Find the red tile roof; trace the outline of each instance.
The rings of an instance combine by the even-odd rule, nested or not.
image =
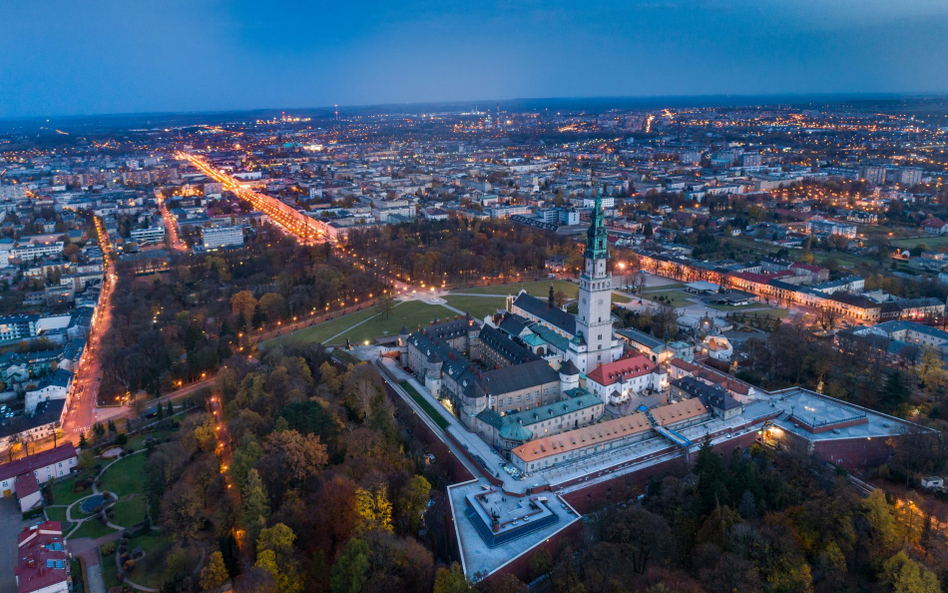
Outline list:
[[[35,526],[26,528],[19,535],[18,561],[15,571],[18,584],[19,593],[31,593],[67,580],[69,576],[70,564],[63,539],[60,522],[48,521]]]
[[[55,448],[44,451],[4,464],[0,464],[0,481],[17,476],[24,473],[29,473],[42,468],[77,456],[76,449],[71,443],[66,443]]]
[[[621,379],[634,378],[651,372],[655,369],[656,365],[643,355],[637,355],[600,366],[595,369],[588,374],[587,378],[601,385],[610,385],[617,382]]]

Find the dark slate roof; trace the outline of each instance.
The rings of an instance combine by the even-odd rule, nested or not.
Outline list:
[[[693,377],[684,377],[674,381],[671,384],[684,391],[690,395],[699,399],[706,406],[724,410],[728,410],[741,406],[740,402],[733,398],[727,391],[716,385],[710,385]]]
[[[505,333],[512,336],[518,336],[526,328],[533,324],[528,319],[516,314],[507,312],[504,316],[498,328]]]
[[[559,328],[572,336],[576,334],[576,321],[575,316],[557,307],[550,308],[547,301],[531,296],[525,292],[521,292],[516,299],[514,304],[529,313]]]
[[[536,360],[513,366],[505,367],[485,372],[480,378],[480,384],[486,393],[490,395],[497,395],[559,381],[559,374],[544,360]]]
[[[486,324],[481,330],[479,337],[482,345],[489,348],[511,364],[518,364],[522,362],[541,359],[528,348],[517,342],[511,339],[505,334],[499,330]]]
[[[572,376],[577,375],[581,372],[569,358],[563,363],[562,363],[560,368],[559,373],[566,376]]]

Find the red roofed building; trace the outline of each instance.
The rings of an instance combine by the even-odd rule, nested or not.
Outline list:
[[[599,366],[587,375],[587,389],[595,394],[606,404],[619,404],[647,390],[656,391],[667,388],[668,384],[667,374],[664,369],[643,355],[636,355]]]
[[[933,235],[943,235],[948,233],[948,224],[936,217],[931,217],[921,222],[920,226],[926,234]]]
[[[22,476],[26,474],[31,474],[35,480],[36,485],[42,484],[49,480],[68,475],[77,466],[78,460],[76,449],[70,442],[57,447],[27,456],[9,463],[0,464],[0,493],[4,498],[16,494],[22,498],[19,491],[21,484],[29,485],[29,481],[24,482]]]
[[[17,564],[15,572],[19,593],[68,593],[71,584],[70,561],[63,538],[61,523],[55,521],[48,521],[26,528],[18,536]]]

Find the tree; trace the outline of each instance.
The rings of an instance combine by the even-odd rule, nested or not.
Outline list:
[[[266,519],[269,515],[269,506],[267,496],[261,479],[256,469],[251,469],[248,473],[246,481],[241,491],[243,506],[242,522],[245,528],[255,524],[259,517]]]
[[[286,300],[279,294],[270,292],[263,295],[260,299],[258,304],[266,316],[267,319],[271,324],[283,318],[286,311]]]
[[[883,564],[881,579],[893,587],[894,593],[939,593],[941,589],[939,581],[935,574],[923,568],[909,557],[904,551],[899,551]]]
[[[874,539],[885,548],[890,549],[896,544],[897,537],[895,517],[881,489],[875,489],[863,502],[863,512],[869,524]]]
[[[529,565],[531,579],[534,580],[550,572],[553,568],[553,558],[549,551],[544,548],[537,551],[531,558]]]
[[[79,447],[80,449],[84,449],[88,446],[87,440],[85,434],[85,432],[80,432],[79,439]]]
[[[908,401],[909,397],[909,390],[905,380],[904,376],[900,370],[897,370],[888,376],[884,387],[880,395],[880,405],[884,411],[894,411]]]
[[[409,533],[417,533],[420,516],[427,506],[430,497],[431,485],[423,476],[417,475],[412,477],[404,488],[399,499],[399,506],[403,517],[408,528]]]
[[[277,523],[272,527],[261,530],[257,540],[256,547],[258,555],[265,550],[271,550],[276,554],[278,559],[287,556],[291,554],[296,536],[292,529],[282,523]]]
[[[257,304],[257,300],[249,290],[243,290],[232,296],[230,301],[233,314],[241,319],[245,325],[248,323],[253,315]]]
[[[439,568],[436,573],[434,582],[433,593],[472,593],[474,590],[461,570],[460,566],[456,562],[449,568]]]
[[[370,563],[370,549],[368,543],[361,539],[353,538],[348,540],[342,552],[330,571],[330,590],[334,593],[360,593],[364,584],[367,580]]]
[[[196,535],[201,525],[201,519],[200,515],[201,507],[197,495],[191,487],[184,482],[178,482],[172,489],[162,497],[160,512],[161,523],[182,539],[186,540]]]
[[[303,583],[295,567],[286,563],[278,563],[277,556],[274,551],[268,549],[258,554],[257,561],[254,566],[263,570],[269,573],[276,583],[278,591],[282,593],[297,593],[303,590]]]
[[[221,551],[216,551],[211,554],[208,565],[201,571],[200,584],[203,590],[216,590],[225,584],[230,577],[224,563]]]
[[[387,293],[383,293],[377,297],[376,308],[377,313],[385,319],[389,319],[394,311],[394,302],[391,296]]]
[[[392,532],[392,506],[387,497],[384,487],[377,487],[371,490],[360,489],[356,490],[356,510],[360,520],[356,527],[356,533],[361,534],[375,530]]]

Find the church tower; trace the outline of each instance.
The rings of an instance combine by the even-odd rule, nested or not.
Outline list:
[[[587,347],[585,359],[579,368],[586,374],[601,365],[612,361],[612,347],[613,336],[611,314],[611,300],[612,280],[611,275],[607,273],[606,264],[608,258],[607,233],[605,227],[601,199],[597,197],[595,203],[584,252],[585,268],[580,278],[578,313],[576,320],[577,334],[581,333]]]

